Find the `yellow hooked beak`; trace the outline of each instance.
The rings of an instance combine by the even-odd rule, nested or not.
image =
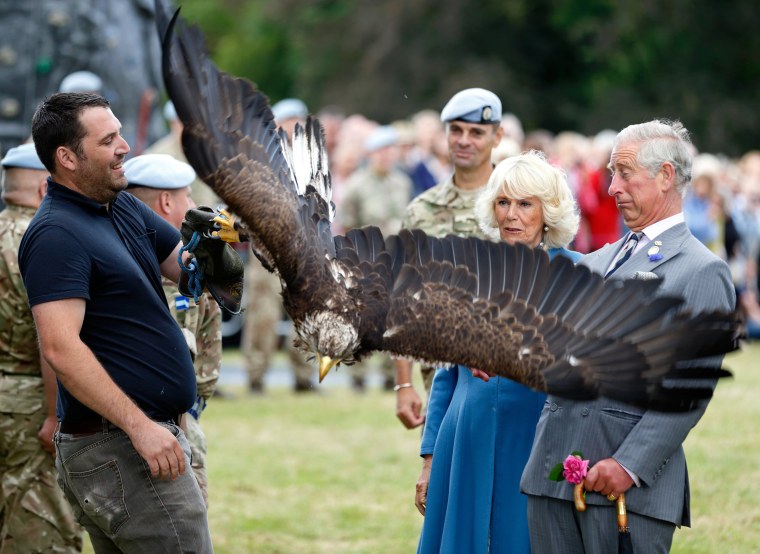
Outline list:
[[[324,378],[327,374],[338,362],[338,360],[334,360],[328,356],[319,356],[320,363],[319,372],[319,382],[321,383]]]

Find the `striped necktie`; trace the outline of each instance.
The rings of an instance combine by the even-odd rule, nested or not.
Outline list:
[[[637,245],[640,238],[640,233],[631,233],[623,247],[619,253],[616,261],[611,269],[606,273],[605,278],[612,274],[630,258]]]

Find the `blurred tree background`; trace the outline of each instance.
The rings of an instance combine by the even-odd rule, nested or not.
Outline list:
[[[222,69],[253,80],[273,101],[290,96],[302,98],[314,113],[324,106],[338,106],[348,113],[358,112],[384,123],[409,116],[422,108],[440,109],[453,92],[478,85],[495,91],[503,100],[505,112],[515,112],[527,129],[574,130],[591,135],[604,128],[615,129],[654,117],[678,118],[691,130],[698,149],[735,156],[760,145],[760,11],[756,0],[638,0],[632,3],[603,0],[372,0],[180,0],[185,18],[201,25],[214,58]]]

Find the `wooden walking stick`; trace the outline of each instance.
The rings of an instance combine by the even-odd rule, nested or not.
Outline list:
[[[617,513],[617,522],[619,534],[618,537],[618,554],[633,554],[633,550],[625,502],[625,494],[621,493],[617,498],[612,497],[616,503]],[[584,488],[585,479],[574,486],[573,498],[575,507],[578,512],[586,512],[586,504],[585,500],[586,492]]]
[[[618,529],[619,530],[618,541],[618,554],[633,554],[633,550],[630,532],[628,525],[628,521],[625,500],[625,494],[622,492],[616,500]]]

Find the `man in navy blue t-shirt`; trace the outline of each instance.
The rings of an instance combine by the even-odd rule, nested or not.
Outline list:
[[[38,333],[43,358],[54,370],[60,383],[57,412],[60,424],[56,439],[59,474],[66,495],[88,531],[96,550],[151,551],[212,551],[206,512],[196,480],[186,469],[190,467],[189,446],[179,426],[180,416],[192,406],[196,395],[193,364],[183,336],[167,307],[161,284],[161,274],[177,282],[180,271],[177,261],[181,243],[179,233],[133,196],[121,193],[127,185],[122,165],[130,148],[120,134],[121,125],[101,96],[83,93],[53,94],[38,107],[33,119],[32,132],[39,157],[50,173],[48,192],[20,245],[19,261]]]

